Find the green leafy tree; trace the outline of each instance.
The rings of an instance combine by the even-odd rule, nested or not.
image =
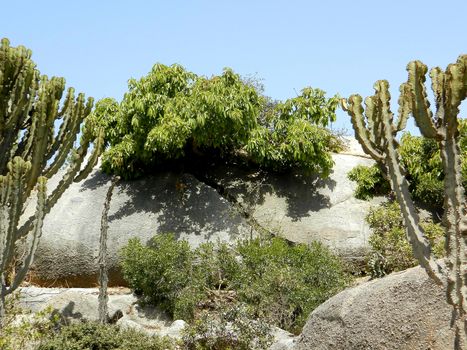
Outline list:
[[[106,142],[110,145],[103,157],[103,170],[118,174],[126,178],[136,177],[167,161],[209,154],[224,157],[238,157],[255,164],[280,170],[298,166],[327,175],[333,164],[330,154],[333,135],[324,128],[334,119],[338,101],[337,96],[327,99],[324,92],[318,89],[305,88],[300,96],[282,103],[274,103],[262,95],[255,84],[244,81],[230,69],[225,69],[221,75],[208,78],[196,75],[177,65],[167,66],[157,63],[149,73],[139,80],[129,80],[129,89],[120,104],[109,98],[99,102],[91,118],[93,124],[103,126],[106,131]]]

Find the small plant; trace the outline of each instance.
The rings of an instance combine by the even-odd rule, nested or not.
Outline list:
[[[50,338],[43,342],[38,348],[38,350],[132,350],[175,350],[174,341],[167,338],[163,338],[155,336],[149,336],[143,333],[130,329],[122,329],[115,325],[103,324],[96,322],[79,322],[64,326]]]
[[[57,327],[59,321],[58,316],[52,316],[52,307],[47,308],[37,313],[31,313],[24,310],[18,305],[20,294],[19,292],[15,292],[6,299],[4,323],[2,328],[0,328],[0,350],[35,349],[38,344],[45,339],[53,334],[53,330]]]
[[[378,206],[371,209],[366,219],[372,230],[372,234],[369,240],[371,251],[368,258],[368,271],[371,276],[375,278],[384,276],[394,271],[400,271],[417,265],[417,262],[413,255],[411,246],[407,240],[401,212],[397,202],[385,202]],[[429,220],[421,223],[437,257],[444,257],[444,229],[439,225]]]
[[[173,316],[176,306],[176,302],[183,290],[189,285],[192,274],[193,260],[193,254],[187,242],[185,241],[176,241],[172,234],[162,234],[156,236],[149,242],[147,247],[142,244],[138,239],[131,239],[122,251],[122,267],[123,275],[130,287],[134,289],[137,294],[141,294],[146,302],[159,305]]]
[[[197,320],[202,310],[217,310],[244,302],[251,318],[258,319],[298,334],[310,312],[320,304],[346,286],[349,278],[339,260],[329,250],[319,243],[314,243],[309,246],[302,244],[293,245],[280,238],[257,239],[240,241],[233,247],[223,244],[214,245],[210,243],[203,244],[197,249],[191,252],[186,241],[176,241],[172,235],[158,235],[152,239],[146,248],[137,240],[131,240],[123,250],[122,266],[124,275],[131,288],[142,294],[144,300],[159,306],[175,318],[181,318],[188,322]]]
[[[214,314],[203,311],[196,321],[185,329],[182,340],[182,344],[183,349],[192,350],[222,350],[226,349],[245,350],[253,350],[268,349],[274,340],[271,334],[271,327],[262,321],[251,320],[245,307],[241,305],[236,305],[226,309],[219,313]]]
[[[354,194],[357,199],[367,200],[377,195],[384,195],[390,192],[390,186],[387,180],[385,180],[378,166],[374,165],[370,167],[361,165],[358,165],[351,170],[347,175],[350,180],[357,182],[357,187]]]

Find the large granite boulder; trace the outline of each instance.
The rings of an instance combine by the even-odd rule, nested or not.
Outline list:
[[[354,198],[356,184],[347,178],[347,173],[357,165],[373,165],[373,160],[358,155],[346,154],[334,154],[333,159],[335,163],[331,175],[326,179],[298,172],[281,174],[276,174],[234,167],[230,164],[220,165],[206,169],[203,175],[207,182],[216,184],[230,198],[239,204],[250,217],[250,222],[255,226],[281,236],[293,242],[308,243],[315,241],[320,241],[348,260],[355,262],[361,262],[367,251],[370,231],[365,219],[370,207],[382,201],[381,196],[368,201],[364,201]]]
[[[177,238],[187,239],[194,248],[205,241],[230,241],[251,234],[251,229],[242,216],[232,208],[230,204],[212,188],[200,182],[190,175],[171,172],[163,172],[148,178],[127,182],[120,182],[115,188],[110,207],[108,237],[108,265],[110,269],[109,277],[111,286],[124,284],[119,271],[119,250],[133,237],[138,237],[144,243],[158,233],[173,232]],[[96,170],[84,181],[71,185],[45,219],[41,239],[30,275],[31,281],[46,286],[67,286],[88,287],[96,285],[98,269],[97,261],[102,211],[107,190],[110,184],[110,177]],[[50,187],[54,186],[53,180]]]
[[[308,243],[314,240],[319,240],[349,260],[362,261],[368,247],[369,228],[364,219],[370,206],[380,200],[369,202],[354,199],[353,194],[356,184],[347,179],[347,173],[356,165],[370,165],[373,161],[363,156],[353,141],[351,145],[352,154],[334,154],[335,167],[329,178],[323,180],[314,176],[298,173],[274,174],[230,164],[208,163],[193,169],[181,171],[164,171],[147,178],[134,181],[120,182],[114,190],[109,214],[108,248],[111,286],[124,284],[119,271],[119,250],[132,237],[138,237],[145,243],[155,234],[172,231],[178,238],[186,239],[195,247],[205,241],[223,241],[232,242],[241,237],[251,236],[266,231],[282,236],[290,241]],[[64,286],[87,287],[96,285],[98,268],[97,263],[101,217],[105,196],[110,183],[110,178],[96,169],[86,180],[71,185],[45,219],[42,236],[29,279],[44,286]],[[58,179],[51,179],[49,188],[54,188]]]
[[[328,300],[312,312],[298,340],[294,350],[325,350],[329,349],[338,350],[398,350],[402,349],[419,350],[426,349],[437,350],[454,349],[454,331],[451,326],[452,307],[447,304],[443,288],[436,285],[419,266],[399,273],[395,273],[381,279],[368,282],[342,292]]]

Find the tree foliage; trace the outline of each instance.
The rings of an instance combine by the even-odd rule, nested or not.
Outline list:
[[[242,79],[230,69],[225,69],[221,75],[208,78],[189,72],[179,65],[166,66],[157,63],[150,72],[139,80],[130,79],[128,91],[120,104],[109,98],[98,102],[91,118],[95,126],[102,125],[105,129],[108,148],[103,157],[103,170],[118,174],[126,178],[136,177],[156,166],[171,160],[212,153],[225,157],[240,157],[256,164],[281,171],[295,165],[327,176],[333,164],[330,154],[333,138],[332,134],[324,128],[334,119],[338,101],[337,96],[327,99],[323,91],[306,87],[299,96],[284,102],[273,103],[261,94],[256,85]]]

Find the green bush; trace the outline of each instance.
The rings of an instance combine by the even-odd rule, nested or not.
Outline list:
[[[160,306],[176,318],[193,321],[198,311],[208,308],[213,309],[239,303],[245,303],[252,318],[261,320],[298,334],[310,312],[320,304],[346,286],[349,279],[337,257],[321,244],[314,243],[309,246],[301,244],[291,245],[281,238],[259,239],[240,241],[233,248],[223,243],[216,246],[210,243],[204,244],[194,251],[189,251],[186,241],[175,241],[173,235],[159,235],[154,237],[149,246],[145,248],[138,240],[133,240],[123,249],[122,262],[123,273],[131,288],[142,293],[145,300]],[[162,281],[167,282],[165,286],[161,287]]]
[[[369,241],[371,251],[368,257],[368,272],[373,277],[381,277],[394,271],[401,271],[419,264],[413,256],[412,249],[409,242],[407,241],[405,228],[403,224],[402,217],[399,206],[396,202],[385,202],[377,207],[371,208],[369,213],[366,219],[369,224],[372,231]],[[434,254],[438,257],[444,256],[444,229],[439,225],[429,220],[421,223],[427,237],[430,241]]]
[[[268,349],[273,341],[273,337],[271,333],[271,327],[267,324],[261,321],[250,320],[247,310],[241,305],[236,305],[219,311],[215,314],[203,311],[193,324],[184,329],[182,341],[183,348],[189,350],[255,350]]]
[[[170,350],[175,349],[174,341],[167,338],[162,338],[154,336],[149,336],[131,329],[120,329],[117,325],[102,324],[94,322],[79,322],[64,326],[52,337],[42,342],[37,350]]]
[[[19,305],[20,292],[15,292],[7,297],[5,305],[5,314],[2,320],[3,324],[0,328],[0,350],[7,350],[30,349],[34,348],[43,340],[52,335],[59,322],[58,317],[53,315],[51,306],[37,313],[32,313],[22,309]]]
[[[242,273],[234,284],[240,299],[248,305],[253,315],[281,328],[298,334],[306,321],[309,314],[319,305],[342,289],[347,283],[348,279],[338,258],[320,243],[314,242],[309,246],[302,244],[292,245],[283,239],[276,237],[266,240],[257,239],[240,242],[237,247],[242,261]]]
[[[444,175],[439,148],[435,140],[425,138],[418,136],[413,136],[409,133],[405,133],[401,139],[399,151],[401,162],[407,172],[406,176],[410,184],[409,189],[413,198],[431,207],[438,208],[442,208],[444,197]],[[358,166],[351,170],[348,175],[349,179],[357,182],[356,197],[362,199],[368,199],[376,195],[383,195],[389,193],[390,187],[388,181],[384,179],[381,172],[375,164],[373,167]],[[467,188],[467,119],[460,119],[459,130],[461,136],[460,140],[461,160],[464,190]]]
[[[370,167],[361,165],[358,165],[351,170],[347,175],[350,180],[357,182],[357,187],[354,194],[356,198],[366,200],[371,198],[376,195],[384,195],[390,192],[390,186],[388,181],[383,178],[381,171],[378,166],[374,165]]]
[[[122,250],[122,269],[123,275],[130,287],[134,289],[137,294],[142,294],[146,302],[159,305],[165,310],[173,315],[176,308],[176,302],[183,291],[189,284],[192,276],[193,258],[193,253],[186,241],[176,241],[172,234],[164,234],[156,236],[148,242],[148,246],[142,245],[139,239],[130,239],[128,243]]]

